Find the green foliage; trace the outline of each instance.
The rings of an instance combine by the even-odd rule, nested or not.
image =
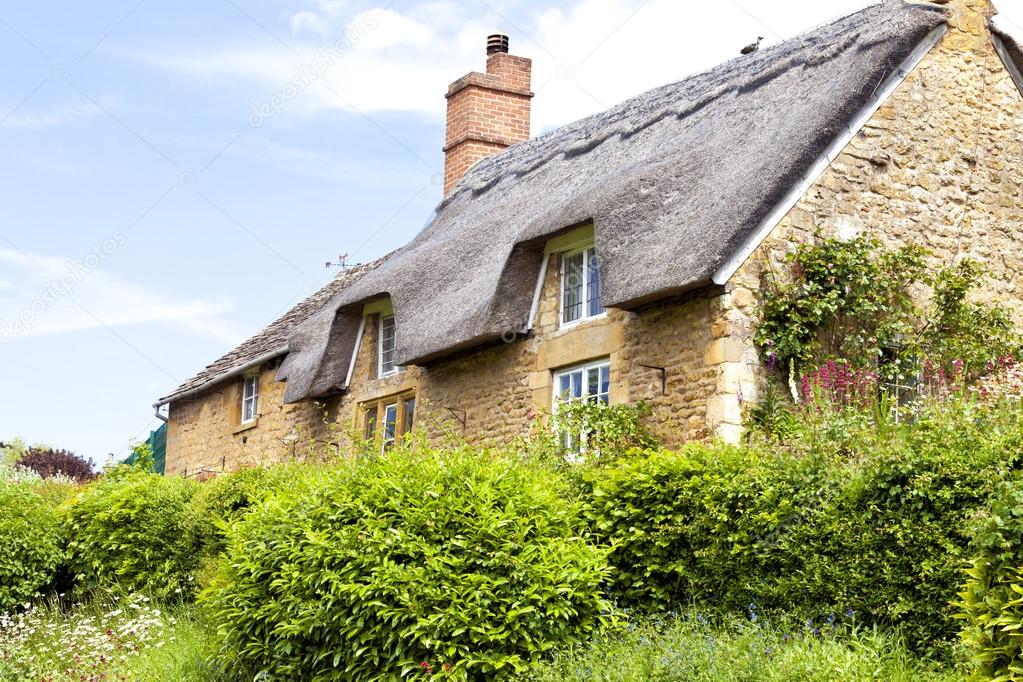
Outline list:
[[[460,680],[510,679],[552,649],[584,639],[610,617],[599,586],[606,579],[606,554],[580,535],[582,525],[575,506],[558,495],[563,486],[558,474],[511,456],[465,448],[447,452],[397,448],[377,457],[336,464],[249,511],[229,532],[228,554],[219,583],[202,595],[222,639],[219,657],[231,678],[250,678],[264,670],[281,679],[387,680],[436,674]]]
[[[770,365],[802,373],[836,357],[856,368],[879,367],[885,380],[915,374],[924,356],[939,368],[965,367],[975,376],[1000,357],[1019,353],[1021,345],[1006,310],[996,305],[972,300],[985,277],[984,267],[968,258],[930,274],[925,264],[926,251],[912,244],[891,251],[873,239],[859,238],[849,241],[823,239],[814,244],[801,244],[789,258],[792,268],[791,277],[772,279],[763,302],[762,320],[754,338]],[[914,290],[929,286],[933,290],[928,306],[922,306],[913,298]]]
[[[714,623],[701,614],[690,612],[680,618],[633,625],[623,632],[605,634],[583,647],[559,652],[549,664],[542,665],[525,679],[535,682],[842,682],[865,682],[879,680],[890,682],[953,682],[963,679],[954,671],[934,668],[911,655],[896,634],[873,628],[860,628],[839,618],[833,625],[797,623],[790,620],[767,621],[753,612],[751,619],[731,618]]]
[[[218,554],[226,547],[226,533],[229,527],[251,508],[275,492],[287,488],[294,479],[302,475],[302,469],[296,466],[279,465],[272,467],[248,467],[201,482],[191,504],[195,518],[201,525],[199,530],[207,553]]]
[[[554,434],[568,433],[581,434],[582,458],[588,462],[611,461],[623,455],[632,449],[653,447],[658,444],[643,423],[643,419],[649,415],[650,410],[644,402],[610,405],[595,401],[577,400],[560,404],[552,418]],[[566,454],[577,454],[561,452],[562,456]]]
[[[983,281],[986,273],[982,265],[967,258],[954,266],[940,270],[934,278],[931,306],[924,329],[920,333],[921,343],[928,355],[938,359],[942,366],[947,368],[952,362],[958,361],[967,377],[975,377],[983,373],[999,358],[1007,355],[1018,356],[1021,348],[1020,338],[1007,311],[1003,308],[969,300],[971,295]]]
[[[978,680],[1023,680],[1023,480],[1017,478],[1003,484],[994,498],[991,507],[978,523],[974,546],[976,554],[967,572],[967,581],[959,596],[960,617],[967,621],[963,631],[963,638],[971,650]]]
[[[0,484],[0,613],[11,610],[31,600],[53,583],[64,558],[64,539],[55,509],[48,501],[25,484]]]
[[[624,604],[651,609],[694,602],[742,612],[751,602],[768,611],[786,610],[812,617],[852,609],[864,622],[900,625],[911,648],[945,655],[955,637],[952,602],[968,553],[968,520],[985,503],[996,481],[1018,466],[1023,447],[1023,426],[1017,405],[937,405],[921,413],[914,424],[894,426],[880,436],[870,424],[852,425],[834,441],[823,439],[811,446],[788,441],[749,448],[690,446],[679,452],[653,452],[587,471],[584,477],[591,526],[612,547],[613,589]]]
[[[198,563],[201,544],[196,522],[190,511],[190,502],[197,486],[195,482],[177,477],[167,477],[121,467],[97,481],[84,487],[63,506],[64,523],[68,537],[69,565],[81,589],[90,590],[103,586],[117,585],[126,590],[146,592],[156,598],[187,599],[194,593],[193,573]]]
[[[132,454],[130,459],[132,468],[140,471],[149,472],[155,472],[156,466],[154,457],[151,445],[147,442],[140,442],[132,445]]]
[[[826,239],[814,244],[800,244],[790,258],[794,276],[789,280],[773,279],[770,295],[763,301],[762,321],[754,339],[771,361],[786,370],[792,365],[798,370],[832,357],[839,357],[858,367],[872,366],[880,356],[886,344],[911,334],[919,313],[909,293],[911,286],[921,280],[925,274],[924,250],[914,245],[886,251],[876,240],[859,238],[849,241]]]
[[[0,442],[0,462],[11,466],[15,465],[30,448],[26,442],[19,438],[14,438],[10,443]]]

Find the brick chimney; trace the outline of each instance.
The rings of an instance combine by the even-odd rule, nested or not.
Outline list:
[[[531,59],[508,54],[508,36],[501,34],[488,35],[486,73],[472,72],[450,84],[447,95],[444,194],[448,194],[468,169],[480,159],[498,153],[511,145],[528,139],[530,134]]]

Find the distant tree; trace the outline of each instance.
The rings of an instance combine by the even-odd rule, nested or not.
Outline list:
[[[66,450],[49,448],[39,448],[33,447],[16,461],[18,465],[36,472],[44,478],[62,475],[79,482],[88,481],[96,476],[92,461]]]

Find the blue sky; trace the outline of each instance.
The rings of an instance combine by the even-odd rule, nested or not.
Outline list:
[[[108,0],[93,3],[41,1],[0,5],[0,189],[0,363],[4,380],[0,409],[0,441],[16,436],[73,450],[102,462],[109,452],[124,456],[132,439],[143,439],[158,423],[152,414],[152,402],[271,320],[332,276],[323,263],[346,251],[354,262],[372,259],[408,241],[427,221],[440,197],[444,101],[446,83],[483,65],[484,36],[496,29],[510,34],[513,53],[534,58],[534,134],[602,109],[638,92],[708,68],[732,56],[759,35],[773,43],[862,6],[862,0],[730,0],[695,2],[672,0],[493,0],[361,2],[357,0]],[[1023,25],[1020,7],[1005,17]]]

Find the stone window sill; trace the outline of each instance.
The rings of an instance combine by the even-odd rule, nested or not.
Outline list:
[[[259,417],[249,422],[240,425],[235,428],[232,433],[237,434],[257,427],[259,422]]]

